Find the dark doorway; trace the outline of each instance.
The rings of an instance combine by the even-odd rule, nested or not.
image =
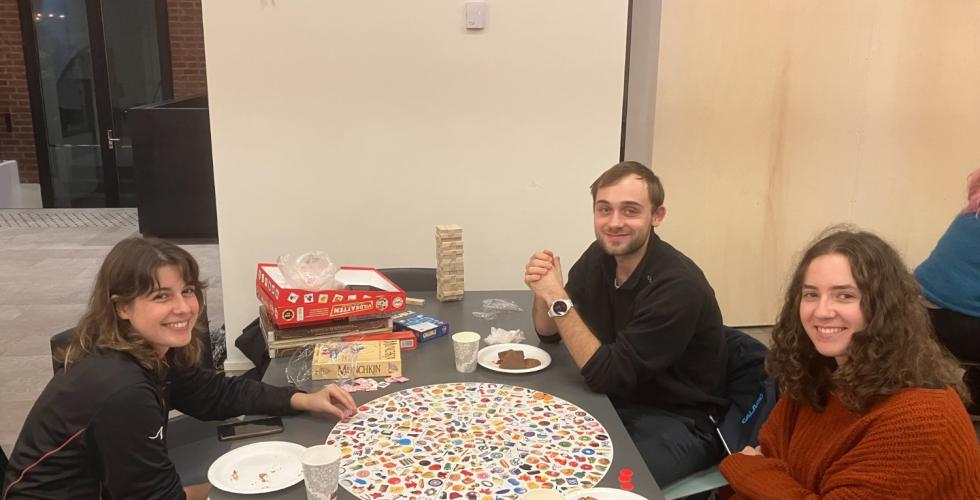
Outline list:
[[[165,0],[20,0],[28,78],[38,147],[39,175],[45,207],[111,207],[136,205],[136,188],[133,165],[132,143],[123,113],[131,107],[172,99],[173,95]]]

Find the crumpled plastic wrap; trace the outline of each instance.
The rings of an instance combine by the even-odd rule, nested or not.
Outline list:
[[[294,288],[313,291],[332,289],[341,289],[344,285],[336,280],[335,276],[339,268],[326,253],[319,251],[314,251],[298,255],[286,254],[280,255],[277,261],[278,267],[289,284]]]
[[[489,345],[495,344],[518,343],[523,343],[525,339],[525,335],[523,331],[519,329],[513,330],[508,330],[501,328],[491,327],[491,332],[484,340],[485,343]]]
[[[290,358],[285,370],[286,378],[288,382],[298,388],[309,388],[312,381],[312,360],[315,347],[315,344],[309,344],[297,350]]]
[[[515,302],[503,299],[494,298],[492,299],[484,299],[482,302],[482,310],[473,312],[473,316],[487,320],[492,320],[497,319],[500,315],[512,312],[523,312],[522,308],[518,306]]]

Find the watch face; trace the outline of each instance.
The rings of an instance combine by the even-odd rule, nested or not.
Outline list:
[[[552,307],[553,312],[558,315],[561,315],[567,312],[568,308],[567,304],[562,301],[556,301]]]

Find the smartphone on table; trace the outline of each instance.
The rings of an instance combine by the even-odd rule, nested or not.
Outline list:
[[[266,417],[246,420],[219,425],[217,429],[219,441],[227,441],[254,437],[273,434],[283,432],[284,428],[283,423],[280,417]]]

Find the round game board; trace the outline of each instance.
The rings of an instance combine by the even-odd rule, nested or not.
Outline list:
[[[531,489],[547,484],[562,492],[594,487],[609,469],[613,456],[612,443],[604,428],[594,417],[575,405],[548,394],[521,387],[489,383],[446,383],[408,389],[381,397],[360,407],[357,415],[336,425],[325,442],[342,450],[340,485],[361,499],[514,499]]]

